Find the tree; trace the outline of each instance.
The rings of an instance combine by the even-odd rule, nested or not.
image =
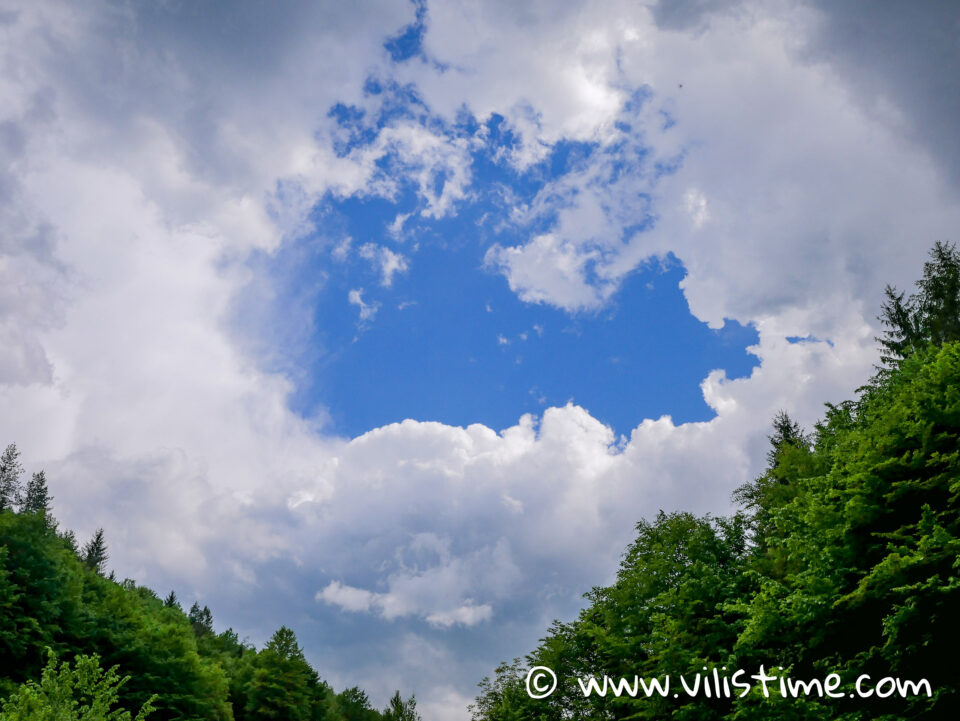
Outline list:
[[[89,542],[85,545],[83,553],[83,561],[87,568],[95,572],[100,575],[103,575],[109,555],[108,554],[104,536],[104,530],[99,528]]]
[[[335,717],[344,721],[381,721],[382,715],[371,705],[368,695],[358,687],[350,687],[336,695],[334,702]]]
[[[929,344],[937,346],[949,341],[960,340],[960,255],[955,244],[938,241],[930,252],[930,260],[923,265],[923,276],[916,284],[918,291],[904,300],[905,294],[888,285],[885,290],[886,299],[879,319],[886,329],[877,339],[881,347],[881,372],[889,372],[915,351]]]
[[[171,608],[175,608],[179,610],[181,609],[178,599],[174,590],[171,590],[168,596],[164,600],[164,606]]]
[[[403,699],[398,689],[391,699],[387,707],[383,713],[383,717],[390,721],[421,721],[421,717],[416,710],[416,701],[415,696],[411,695],[407,700]]]
[[[24,471],[20,461],[20,454],[15,444],[10,443],[0,457],[0,511],[7,510],[12,510],[20,503],[22,491],[20,479]]]
[[[78,558],[80,558],[81,554],[75,532],[71,529],[68,529],[58,534],[58,536],[63,542],[66,547]]]
[[[35,513],[44,516],[47,520],[48,525],[52,528],[54,524],[52,520],[51,507],[52,498],[48,490],[44,470],[33,474],[31,479],[27,484],[20,508],[21,513]]]
[[[281,719],[285,721],[315,721],[323,718],[330,691],[307,662],[292,630],[284,626],[278,630],[257,657],[255,670],[249,688],[245,711],[247,719]]]
[[[198,638],[214,634],[213,624],[212,613],[207,605],[201,608],[196,601],[191,607],[188,616],[195,634]]]
[[[58,667],[55,654],[49,650],[47,667],[42,672],[40,683],[31,681],[21,686],[2,706],[0,721],[131,721],[131,712],[121,709],[111,709],[118,701],[120,689],[130,678],[118,676],[116,667],[106,670],[99,666],[99,657],[82,655],[76,658],[74,669],[66,661]],[[135,721],[143,720],[153,711],[152,698],[142,706],[136,716]]]
[[[733,500],[747,512],[753,540],[762,547],[771,536],[771,515],[774,509],[782,506],[791,499],[796,492],[795,478],[808,472],[812,460],[811,449],[812,438],[785,412],[781,410],[775,416],[772,423],[774,432],[768,436],[770,447],[767,453],[767,467],[762,475],[750,482],[743,484],[734,491]]]

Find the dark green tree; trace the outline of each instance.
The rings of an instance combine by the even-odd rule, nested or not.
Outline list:
[[[273,719],[287,721],[312,721],[324,718],[330,691],[307,662],[292,630],[284,626],[278,630],[257,657],[247,699],[245,719]]]
[[[167,597],[164,599],[164,603],[165,607],[181,609],[178,599],[174,590],[171,590]]]
[[[26,486],[20,509],[21,513],[33,513],[41,515],[46,519],[51,528],[56,527],[51,512],[52,497],[49,493],[44,470],[33,474]]]
[[[411,695],[408,699],[404,700],[398,689],[390,700],[389,704],[382,714],[383,718],[389,721],[421,721],[421,718],[416,709],[416,701],[415,696]]]
[[[64,544],[77,558],[81,558],[81,553],[75,532],[71,529],[68,529],[58,533],[58,537],[62,540]]]
[[[382,715],[372,705],[366,692],[357,687],[351,687],[337,694],[333,700],[331,715],[339,721],[381,721]]]
[[[101,528],[96,530],[93,536],[84,547],[82,556],[85,566],[99,575],[103,575],[106,568],[106,563],[109,558],[105,537],[104,530]]]
[[[189,611],[188,616],[195,634],[198,638],[214,634],[212,613],[207,605],[201,608],[196,601],[191,607]]]
[[[883,335],[877,338],[881,348],[881,369],[887,371],[898,366],[902,360],[917,350],[931,344],[937,346],[949,341],[960,340],[960,253],[953,243],[936,242],[930,253],[930,260],[924,264],[922,278],[916,282],[918,291],[905,300],[905,294],[890,286],[885,289],[886,298],[879,319],[885,328]]]

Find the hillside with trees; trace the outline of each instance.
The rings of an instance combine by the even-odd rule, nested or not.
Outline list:
[[[882,316],[881,358],[875,373],[852,400],[826,407],[825,416],[808,432],[782,412],[775,418],[765,472],[735,491],[739,511],[729,517],[700,517],[684,512],[664,513],[638,524],[636,538],[624,554],[614,583],[586,593],[587,606],[573,622],[555,621],[537,648],[524,659],[501,665],[493,678],[485,679],[472,711],[474,721],[605,719],[773,720],[778,719],[960,719],[960,672],[953,654],[960,646],[960,259],[954,245],[936,243],[913,295],[887,287]],[[843,680],[836,698],[812,692],[790,699],[774,692],[765,698],[758,683],[744,693],[658,694],[584,695],[577,678],[661,678],[745,669],[755,674],[761,665],[791,679],[824,679],[834,672]],[[931,692],[850,698],[854,681],[862,675],[929,681]],[[545,699],[532,699],[525,688],[528,670],[538,665],[552,669],[558,678],[557,690]]]
[[[281,627],[261,650],[244,641],[231,629],[216,633],[210,608],[195,603],[185,612],[173,591],[162,600],[154,591],[128,579],[119,582],[108,569],[109,554],[104,530],[99,530],[80,548],[72,531],[58,530],[44,472],[35,473],[25,484],[18,449],[10,444],[0,458],[0,701],[0,721],[103,721],[145,717],[153,721],[200,719],[207,721],[417,721],[415,698],[403,699],[398,691],[383,712],[374,709],[366,693],[357,687],[335,693],[308,663],[292,629]]]

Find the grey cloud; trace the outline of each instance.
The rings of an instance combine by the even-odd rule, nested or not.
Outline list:
[[[650,7],[654,18],[658,27],[668,30],[687,30],[701,26],[711,14],[719,12],[729,11],[742,4],[742,0],[660,0]]]
[[[797,6],[813,9],[819,17],[812,30],[803,40],[802,57],[809,62],[827,62],[842,76],[848,89],[869,114],[883,112],[882,101],[892,102],[906,119],[909,136],[924,147],[956,184],[960,185],[960,81],[960,4],[950,0],[936,0],[920,3],[879,0],[867,3],[839,2],[832,0],[802,0]],[[739,11],[747,4],[744,0],[661,0],[651,7],[657,26],[668,30],[695,31],[702,29],[715,15]]]
[[[891,99],[907,118],[911,138],[924,146],[956,184],[960,185],[960,68],[960,4],[949,0],[913,3],[884,0],[868,3],[851,3],[811,0],[811,4],[822,16],[822,21],[807,45],[806,51],[811,59],[829,61],[845,78],[858,100],[869,109],[876,109],[880,97]]]

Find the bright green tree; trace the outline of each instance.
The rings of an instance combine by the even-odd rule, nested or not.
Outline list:
[[[55,654],[50,650],[48,664],[42,673],[40,683],[32,681],[23,685],[3,703],[0,712],[0,721],[130,721],[132,717],[129,711],[115,707],[118,701],[120,689],[130,678],[119,676],[115,667],[105,670],[101,668],[98,656],[78,656],[73,667],[65,661],[58,666]],[[140,721],[153,712],[152,699],[141,706],[134,719]]]

